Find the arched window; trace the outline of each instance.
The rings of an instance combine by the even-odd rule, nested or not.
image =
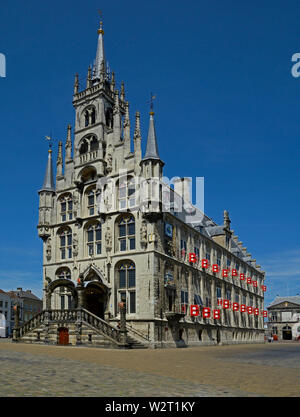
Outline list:
[[[131,208],[131,207],[135,206],[136,202],[135,197],[135,183],[134,178],[128,178],[130,179],[123,178],[119,180],[118,193],[118,199],[119,203],[118,205],[120,210],[125,209]]]
[[[98,255],[101,254],[101,250],[102,230],[101,225],[98,221],[97,223],[92,224],[88,227],[86,232],[87,236],[87,252],[89,256],[96,254]]]
[[[91,216],[96,214],[96,208],[97,198],[96,189],[94,188],[90,189],[89,189],[86,194],[87,196],[87,203],[88,215],[90,215]]]
[[[86,128],[89,124],[89,113],[87,109],[84,114],[85,122],[85,126]]]
[[[72,258],[72,230],[69,228],[65,229],[63,229],[59,234],[59,246],[60,250],[61,258],[62,259]]]
[[[92,108],[91,113],[91,124],[95,124],[96,119],[96,115],[95,108]]]
[[[90,150],[93,151],[98,150],[99,146],[99,143],[96,137],[94,136],[91,141],[90,144]]]
[[[59,268],[56,272],[56,277],[59,279],[71,279],[71,273],[69,268],[63,267],[61,268]]]
[[[87,140],[83,140],[80,146],[79,151],[80,155],[81,155],[88,152],[88,144]]]
[[[119,221],[118,228],[119,250],[122,251],[131,250],[135,249],[135,220],[133,216],[129,216],[131,217],[124,217]]]
[[[69,220],[72,220],[73,216],[73,205],[72,196],[73,195],[69,194],[59,198],[60,206],[60,217],[62,222]]]
[[[126,302],[127,310],[128,314],[132,314],[136,312],[136,275],[135,264],[130,261],[123,261],[117,268],[117,277],[118,283],[117,281],[118,293],[118,300],[121,301]]]

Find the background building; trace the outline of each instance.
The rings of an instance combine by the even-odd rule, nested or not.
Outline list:
[[[11,291],[7,292],[11,300],[11,324],[12,322],[11,328],[15,327],[14,326],[15,312],[13,308],[16,303],[18,303],[20,310],[19,320],[21,325],[26,322],[39,312],[42,311],[43,304],[41,299],[40,299],[31,292],[31,290],[24,290],[18,287],[16,291]]]
[[[300,335],[300,295],[292,296],[281,297],[277,296],[271,304],[267,307],[268,313],[268,333],[273,335],[277,335],[278,340],[297,340]]]
[[[12,329],[13,328],[11,320],[11,299],[8,293],[7,293],[0,289],[0,313],[4,314],[6,321],[6,332],[5,336],[8,337],[11,335]]]

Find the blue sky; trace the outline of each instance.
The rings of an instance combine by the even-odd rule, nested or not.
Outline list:
[[[178,176],[205,176],[205,212],[217,222],[221,222],[224,208],[229,210],[232,228],[267,274],[266,305],[278,294],[282,296],[300,294],[300,252],[298,219],[299,205],[299,135],[300,79],[291,76],[292,55],[300,51],[299,23],[300,5],[298,1],[253,1],[249,2],[213,0],[184,2],[175,0],[141,2],[136,0],[107,2],[89,0],[88,4],[73,0],[45,2],[31,0],[10,2],[1,5],[0,26],[0,53],[5,54],[7,62],[7,78],[0,78],[1,150],[0,154],[1,194],[0,289],[9,290],[18,287],[29,288],[42,296],[42,243],[37,236],[38,208],[38,190],[42,185],[47,157],[47,146],[44,136],[51,133],[60,140],[65,140],[67,125],[74,122],[72,100],[74,75],[77,71],[84,86],[88,66],[95,57],[99,17],[96,10],[103,10],[106,56],[116,74],[117,84],[124,80],[132,118],[136,110],[140,110],[144,144],[148,127],[148,102],[150,91],[156,92],[155,115],[160,155],[166,164],[164,174],[169,177]]]

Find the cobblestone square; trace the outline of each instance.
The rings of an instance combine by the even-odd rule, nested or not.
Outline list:
[[[8,340],[0,340],[0,397],[20,397],[133,397],[148,396],[185,397],[189,396],[200,397],[300,396],[300,344],[294,343],[247,345],[237,345],[180,349],[132,350],[99,349],[95,348],[35,345],[19,343],[15,344]]]

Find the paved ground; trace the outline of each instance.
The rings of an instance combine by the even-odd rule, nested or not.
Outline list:
[[[134,350],[124,351],[93,348],[15,344],[3,339],[0,342],[0,397],[23,396],[48,396],[52,397],[81,396],[99,397],[112,396],[132,397],[147,396],[192,396],[196,397],[215,396],[300,396],[300,344],[294,343],[276,344],[217,346],[180,349]]]

